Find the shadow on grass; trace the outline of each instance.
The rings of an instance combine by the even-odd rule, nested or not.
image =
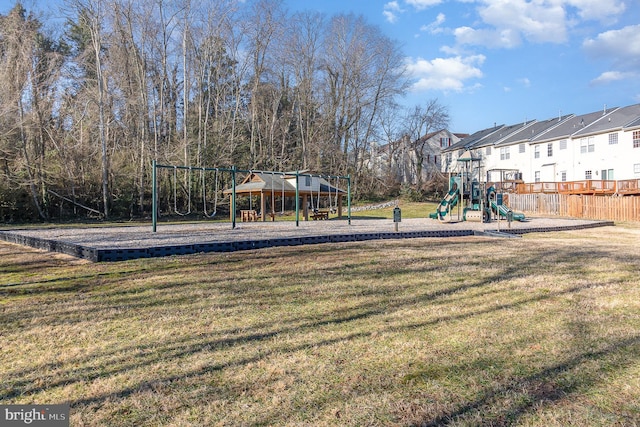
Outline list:
[[[637,364],[640,358],[640,335],[635,335],[626,339],[617,341],[599,350],[581,352],[562,363],[552,365],[529,376],[522,378],[510,378],[508,384],[485,390],[478,399],[468,402],[454,410],[434,418],[421,420],[418,424],[427,427],[437,427],[465,421],[466,416],[475,419],[476,414],[488,424],[498,426],[513,425],[532,408],[544,404],[550,404],[564,398],[577,391],[597,384],[600,375],[615,369],[623,369]],[[573,380],[565,378],[571,371]],[[597,368],[585,366],[597,363]]]
[[[443,254],[418,253],[434,263],[415,266],[411,264],[386,267],[384,254],[378,256],[377,265],[366,259],[351,261],[349,255],[371,249],[372,245],[356,243],[338,246],[317,246],[310,249],[316,256],[335,255],[340,261],[326,263],[324,267],[300,272],[300,278],[321,287],[324,281],[339,281],[342,276],[357,275],[358,282],[365,286],[378,280],[382,273],[390,282],[410,273],[423,278],[416,284],[408,285],[398,284],[394,291],[370,289],[359,290],[346,286],[339,294],[313,295],[319,300],[343,299],[355,295],[373,297],[345,308],[324,312],[298,314],[284,326],[274,321],[216,331],[208,334],[190,334],[162,342],[139,345],[129,344],[67,360],[62,364],[53,362],[7,373],[14,379],[0,396],[1,400],[34,395],[48,389],[110,377],[161,363],[180,365],[184,358],[200,352],[210,353],[215,362],[179,374],[155,375],[136,384],[85,398],[72,399],[71,403],[74,408],[123,399],[136,393],[259,361],[274,355],[290,353],[365,338],[371,338],[374,331],[365,324],[376,316],[386,317],[405,309],[451,298],[469,309],[459,314],[436,316],[424,321],[375,328],[375,332],[395,332],[461,320],[579,292],[590,287],[592,283],[553,290],[543,294],[497,299],[494,305],[478,307],[470,303],[478,294],[466,295],[465,291],[484,289],[485,294],[498,292],[492,285],[526,276],[529,272],[552,271],[557,274],[587,274],[588,264],[581,268],[576,259],[585,261],[611,256],[608,252],[576,248],[564,248],[551,255],[541,249],[531,249],[525,257],[507,254],[499,268],[481,277],[471,277],[461,283],[441,285],[439,289],[430,288],[430,277],[450,274],[450,263],[459,262],[460,257],[450,260]],[[639,336],[633,336],[597,350],[574,349],[575,356],[563,362],[552,365],[524,378],[511,377],[501,386],[487,388],[477,399],[461,403],[454,409],[434,417],[423,418],[418,424],[445,425],[481,414],[491,418],[493,425],[508,425],[539,404],[556,401],[582,387],[594,384],[600,373],[611,368],[607,355],[614,355],[613,368],[621,368],[637,362],[637,358],[623,358],[625,353],[638,354]],[[168,294],[150,296],[114,287],[106,291],[107,303],[102,307],[90,307],[85,310],[70,309],[72,315],[89,316],[92,310],[103,311],[122,306],[133,312],[168,304],[189,306],[191,296],[185,295],[169,298],[170,292],[186,285],[176,280],[168,283],[157,283],[148,289],[155,291],[162,290]],[[237,308],[242,305],[277,304],[278,299],[268,294],[273,279],[279,276],[275,270],[257,279],[250,274],[222,283],[211,282],[204,285],[225,293]],[[318,338],[308,339],[318,328],[326,325],[347,325],[365,329],[359,332],[344,333],[339,337],[327,339]],[[563,383],[561,376],[568,370],[576,370],[589,361],[598,362],[596,370],[575,373],[575,382]],[[292,345],[285,343],[267,346],[261,345],[280,335],[299,334],[305,342]],[[246,356],[220,361],[226,355],[215,352],[251,343]],[[462,254],[475,245],[486,245],[486,241],[449,242],[450,252]],[[34,308],[25,318],[35,324],[49,325],[54,320]],[[255,263],[273,260],[273,252],[256,251],[249,254]],[[24,378],[36,371],[47,373],[39,383]],[[300,248],[287,248],[276,253],[284,258],[295,255]],[[166,269],[183,275],[188,271],[172,262]],[[205,257],[195,260],[204,269],[208,260],[220,258]],[[469,266],[483,266],[479,260],[465,259]],[[296,296],[297,288],[283,290],[287,296]],[[420,241],[399,247],[420,248]],[[511,399],[510,394],[517,394],[522,399]],[[244,302],[250,294],[255,301]],[[86,277],[102,279],[95,274]],[[234,255],[230,260],[237,260],[240,255]],[[499,250],[509,249],[506,243]],[[127,276],[117,277],[124,282]],[[284,418],[272,420],[276,424]],[[241,272],[243,265],[236,265]]]

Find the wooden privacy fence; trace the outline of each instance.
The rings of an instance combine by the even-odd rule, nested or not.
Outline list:
[[[619,221],[640,221],[640,196],[603,196],[581,195],[551,194],[538,193],[536,194],[509,194],[508,199],[509,207],[514,210],[532,214],[565,216],[577,218]]]

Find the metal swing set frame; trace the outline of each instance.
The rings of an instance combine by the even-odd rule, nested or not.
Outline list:
[[[234,165],[230,168],[215,168],[169,165],[162,165],[153,160],[152,165],[152,226],[153,232],[157,232],[158,210],[158,181],[157,170],[162,169],[173,169],[173,209],[176,214],[183,216],[190,214],[192,209],[191,202],[191,180],[190,178],[187,187],[188,207],[187,212],[180,212],[177,207],[177,187],[178,183],[177,176],[178,170],[183,170],[189,174],[199,170],[201,174],[203,212],[206,218],[215,218],[217,211],[217,207],[219,174],[225,172],[230,173],[232,178],[231,199],[231,211],[236,213],[236,182],[237,174],[257,172],[274,175],[291,176],[295,176],[296,191],[295,206],[296,226],[299,226],[300,212],[299,178],[303,176],[318,177],[327,179],[329,183],[329,204],[331,210],[331,180],[334,179],[338,182],[344,179],[347,183],[347,216],[348,224],[351,225],[351,175],[342,176],[336,175],[317,175],[294,172],[268,171],[245,170],[237,169]],[[215,198],[212,214],[207,213],[206,185],[205,174],[209,171],[215,172]],[[236,229],[236,217],[232,215],[231,227]],[[282,212],[284,212],[284,187],[282,193]],[[337,206],[338,188],[336,184],[335,197]],[[321,193],[318,189],[318,199]],[[276,210],[274,205],[271,210]],[[275,191],[272,187],[273,196]]]

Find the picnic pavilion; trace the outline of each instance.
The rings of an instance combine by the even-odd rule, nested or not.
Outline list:
[[[259,209],[240,210],[241,221],[266,221],[268,217],[275,221],[277,203],[284,207],[283,201],[288,197],[296,198],[296,176],[298,179],[298,195],[301,199],[302,215],[305,221],[311,219],[329,219],[329,214],[336,211],[338,218],[342,218],[343,199],[347,192],[331,184],[323,177],[306,173],[292,173],[250,172],[240,184],[236,185],[236,197],[251,197],[260,195]],[[223,193],[233,197],[233,190],[228,187]],[[269,201],[269,206],[267,209],[267,201]]]
[[[332,185],[323,177],[306,173],[290,173],[250,172],[241,183],[235,186],[236,197],[251,197],[260,195],[259,209],[241,210],[241,221],[266,221],[268,217],[275,221],[277,203],[284,208],[284,201],[287,197],[296,198],[296,178],[298,178],[298,194],[301,199],[301,205],[304,220],[308,221],[310,217],[314,219],[328,219],[330,213],[336,212],[338,218],[342,218],[343,208],[343,198],[347,192]],[[223,193],[233,197],[233,189],[225,189]],[[269,200],[269,208],[266,207]]]

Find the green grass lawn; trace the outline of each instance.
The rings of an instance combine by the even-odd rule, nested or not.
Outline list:
[[[542,234],[502,240],[479,237],[377,241],[193,255],[97,264],[0,242],[0,403],[71,404],[71,426],[362,425],[396,426],[415,425],[631,426],[640,424],[640,255],[637,249],[640,225],[622,224],[615,227]]]

